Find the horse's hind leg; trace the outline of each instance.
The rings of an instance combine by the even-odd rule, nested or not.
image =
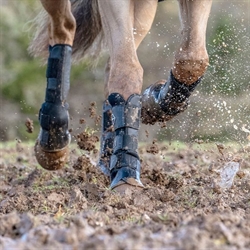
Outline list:
[[[158,121],[162,122],[166,121],[186,109],[188,103],[188,99],[194,89],[200,81],[208,65],[208,55],[206,49],[206,28],[212,2],[212,0],[178,0],[180,9],[180,14],[182,26],[182,33],[180,46],[176,53],[175,58],[174,65],[167,82],[163,84],[158,83],[151,86],[144,92],[142,100],[143,100],[142,117],[143,122],[153,124]]]
[[[206,32],[207,22],[211,8],[212,0],[179,0],[179,5],[181,22],[182,26],[182,37],[180,46],[176,53],[175,58],[174,66],[172,71],[175,78],[179,81],[188,85],[191,85],[199,79],[205,72],[209,62],[208,55],[206,49]]]
[[[45,98],[45,102],[43,103],[39,113],[39,120],[41,128],[36,144],[35,149],[36,158],[41,166],[49,170],[55,170],[61,168],[66,163],[68,156],[68,145],[70,142],[70,135],[68,129],[68,121],[69,117],[68,112],[68,105],[66,100],[70,85],[69,78],[70,78],[71,58],[71,53],[75,30],[75,20],[71,13],[71,8],[70,1],[60,0],[55,1],[51,0],[41,0],[43,6],[50,16],[49,37],[50,48],[46,75],[47,79],[47,85]]]

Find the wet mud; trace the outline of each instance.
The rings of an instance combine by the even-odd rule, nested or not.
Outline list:
[[[184,146],[176,144],[152,142],[139,147],[142,165],[141,179],[146,188],[142,191],[138,192],[129,191],[123,196],[109,189],[109,178],[101,173],[95,165],[98,158],[98,142],[86,139],[83,140],[89,145],[80,150],[81,145],[71,144],[70,162],[63,169],[56,171],[47,171],[41,168],[36,162],[32,145],[19,142],[14,145],[1,146],[0,173],[0,250],[19,249],[130,249],[250,249],[250,152],[249,147],[234,147],[202,143],[196,143]],[[235,177],[231,188],[220,188],[220,173],[227,162],[235,160],[240,163],[240,168]],[[91,147],[88,141],[92,141]]]

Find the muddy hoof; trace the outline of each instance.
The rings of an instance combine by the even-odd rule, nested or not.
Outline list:
[[[162,86],[166,83],[167,80],[163,79],[161,79],[148,87],[144,92],[142,98],[142,107],[141,114],[142,122],[143,124],[147,124],[154,125],[155,123],[163,120],[162,114],[159,114],[159,103],[155,101],[158,99],[158,96]]]
[[[60,169],[67,163],[69,156],[69,147],[67,146],[59,151],[52,152],[46,151],[43,150],[40,145],[38,141],[37,141],[35,145],[35,155],[38,162],[44,169],[49,170],[51,171]]]
[[[125,180],[127,181],[121,181],[114,187],[111,189],[118,193],[122,194],[122,195],[127,193],[128,192],[132,192],[132,193],[140,191],[142,191],[144,187],[141,183],[137,182],[134,178],[129,178]]]

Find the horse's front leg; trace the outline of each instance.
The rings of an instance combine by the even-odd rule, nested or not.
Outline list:
[[[114,141],[111,146],[112,154],[106,165],[110,173],[111,183],[110,187],[122,192],[129,187],[142,186],[140,179],[140,161],[138,153],[138,133],[141,108],[141,96],[140,96],[142,85],[143,71],[138,59],[133,34],[134,6],[134,1],[130,0],[122,0],[118,1],[106,0],[99,0],[98,2],[105,36],[108,43],[108,47],[110,52],[110,62],[107,88],[108,86],[108,97],[104,107],[104,121],[103,126],[113,126],[113,130],[110,128],[112,140]],[[109,135],[107,135],[104,143],[108,143],[108,139]],[[109,119],[109,123],[105,122],[105,117]]]
[[[170,119],[179,113],[185,110],[188,104],[188,99],[194,89],[199,83],[206,70],[209,61],[206,49],[206,31],[207,23],[211,7],[212,0],[178,0],[179,4],[181,24],[182,24],[181,43],[176,53],[173,67],[168,80],[165,84],[163,82],[152,85],[144,92],[142,100],[143,100],[142,117],[144,123],[153,124],[158,121],[163,122]]]
[[[50,16],[50,26],[48,27],[49,37],[49,55],[46,74],[47,80],[47,85],[45,97],[45,102],[43,103],[39,113],[39,120],[41,128],[35,147],[35,155],[40,165],[46,169],[51,170],[55,170],[61,168],[66,163],[68,156],[68,145],[70,142],[70,135],[68,129],[68,122],[69,118],[68,111],[68,105],[66,100],[70,85],[71,54],[76,25],[75,20],[71,12],[71,5],[69,0],[59,0],[55,1],[51,0],[40,0],[43,6]]]

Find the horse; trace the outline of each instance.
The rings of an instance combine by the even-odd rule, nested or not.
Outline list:
[[[144,187],[140,179],[140,160],[138,152],[138,134],[140,123],[151,124],[158,122],[166,122],[187,108],[190,96],[196,87],[201,81],[209,63],[209,58],[206,48],[206,28],[213,0],[178,0],[181,29],[181,42],[175,53],[174,61],[167,81],[159,81],[149,86],[142,94],[143,70],[137,56],[137,49],[151,28],[156,12],[159,0],[56,0],[40,0],[44,9],[37,18],[37,28],[29,49],[34,56],[42,55],[48,58],[46,75],[47,81],[45,100],[39,112],[40,131],[35,146],[35,153],[38,163],[47,170],[56,170],[62,168],[67,161],[69,154],[69,145],[71,138],[68,127],[69,114],[68,112],[69,106],[66,101],[70,86],[70,76],[71,64],[80,60],[86,55],[91,55],[93,59],[97,57],[101,49],[107,46],[110,55],[105,68],[103,113],[102,118],[102,129],[98,167],[110,177],[110,188],[119,192],[124,192],[128,189],[140,189]]]

